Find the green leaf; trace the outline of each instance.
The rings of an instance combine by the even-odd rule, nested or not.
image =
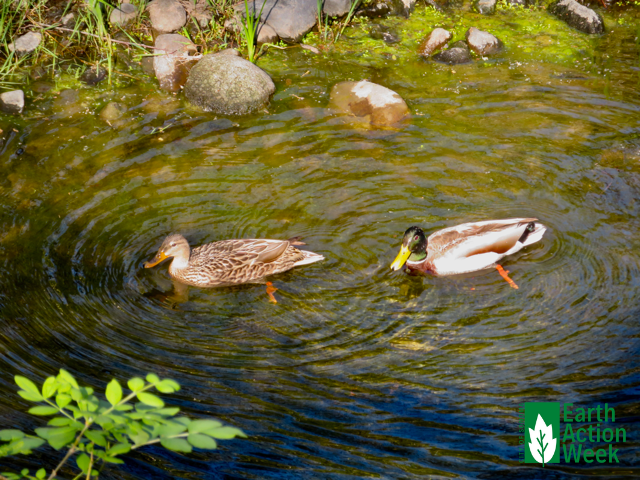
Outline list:
[[[180,385],[174,381],[169,379],[165,379],[155,385],[156,389],[162,393],[173,393],[180,390]]]
[[[58,386],[57,381],[55,377],[51,376],[46,379],[43,385],[42,390],[42,394],[45,399],[49,398],[56,393],[57,387]]]
[[[44,479],[46,475],[46,471],[43,467],[36,472],[36,478],[40,480]]]
[[[244,438],[247,438],[245,434],[241,430],[234,427],[227,426],[223,427],[216,428],[201,432],[217,439],[231,439],[237,436]]]
[[[150,406],[158,408],[164,408],[164,403],[161,398],[153,394],[145,392],[138,392],[137,395],[138,400],[143,403]]]
[[[159,415],[167,416],[171,417],[179,413],[180,409],[177,407],[165,407],[167,408],[157,409],[156,408],[155,413]]]
[[[171,420],[174,422],[181,423],[187,427],[191,424],[192,420],[189,417],[183,416],[179,417],[176,417]]]
[[[103,459],[104,462],[116,464],[123,464],[124,462],[124,461],[120,459],[115,457],[105,456]]]
[[[122,454],[127,453],[131,450],[131,445],[128,443],[118,443],[108,450],[107,449],[107,454],[111,456],[114,456]]]
[[[206,435],[200,434],[190,434],[187,438],[188,442],[195,447],[203,449],[216,449],[217,445],[216,441],[212,438]]]
[[[25,391],[30,392],[36,394],[41,397],[40,391],[34,383],[30,380],[17,374],[14,378],[15,382],[19,387]]]
[[[72,426],[67,427],[53,428],[40,428],[36,429],[36,433],[41,437],[48,441],[48,442],[53,448],[57,450],[70,443],[73,441],[78,430]]]
[[[222,426],[221,422],[214,420],[202,419],[204,420],[195,420],[190,423],[188,429],[190,434],[195,434],[203,432],[209,430],[218,428]]]
[[[87,473],[89,469],[91,461],[89,456],[83,453],[84,454],[79,455],[76,460],[77,466],[81,469],[83,473]]]
[[[37,406],[30,409],[29,409],[28,413],[41,416],[52,415],[59,413],[59,411],[57,408],[50,406]]]
[[[0,440],[5,441],[10,441],[19,439],[24,438],[25,434],[21,431],[13,429],[9,429],[5,430],[0,430]]]
[[[39,402],[44,400],[42,396],[40,394],[27,391],[23,390],[19,390],[18,393],[21,397],[28,401],[35,402]]]
[[[186,431],[187,427],[181,423],[173,422],[169,422],[166,424],[161,426],[158,431],[158,434],[163,437],[169,437],[177,435]]]
[[[133,409],[133,406],[129,404],[123,404],[118,406],[114,409],[117,411],[128,411]]]
[[[89,430],[84,433],[86,437],[97,445],[102,447],[106,447],[107,443],[106,439],[105,438],[105,432],[94,430]]]
[[[144,380],[138,377],[135,377],[130,380],[129,380],[127,384],[130,390],[134,392],[137,392],[143,388],[144,388]]]
[[[58,380],[69,384],[73,387],[75,388],[79,388],[77,381],[75,379],[70,373],[63,369],[60,369],[58,377]]]
[[[115,405],[119,403],[122,399],[122,389],[119,383],[116,379],[113,379],[108,385],[106,389],[106,397],[111,405]]]
[[[48,425],[55,427],[66,426],[70,425],[73,421],[73,420],[66,417],[55,417],[48,421]]]
[[[58,407],[62,409],[66,407],[71,401],[72,400],[70,395],[66,394],[58,394],[56,397],[56,403]]]
[[[146,376],[146,378],[147,382],[155,384],[156,383],[160,382],[160,380],[158,376],[155,374],[151,373]]]
[[[189,442],[184,439],[180,438],[162,438],[161,441],[161,445],[168,449],[173,451],[180,452],[188,453],[192,451],[192,447]]]
[[[32,450],[37,448],[46,442],[40,438],[30,437],[19,440],[19,444],[16,444],[16,453],[27,454],[31,453]]]

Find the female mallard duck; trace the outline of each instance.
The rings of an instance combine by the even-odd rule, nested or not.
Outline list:
[[[436,275],[448,275],[466,273],[484,269],[495,266],[512,287],[518,288],[497,263],[502,258],[517,252],[526,246],[540,241],[547,228],[534,218],[515,218],[510,219],[467,223],[437,231],[427,238],[421,228],[416,226],[408,228],[404,235],[400,252],[391,265],[391,270],[398,270],[406,263],[409,273],[430,273]]]
[[[172,234],[165,239],[154,258],[145,264],[145,269],[155,266],[168,258],[173,258],[169,267],[169,274],[175,280],[183,284],[200,287],[209,287],[258,282],[267,276],[283,272],[298,266],[310,264],[325,259],[322,255],[298,249],[293,245],[305,245],[296,238],[288,240],[256,239],[245,239],[225,240],[203,245],[191,250],[188,242],[182,235]],[[271,299],[275,300],[268,289]],[[271,287],[271,293],[276,289]]]

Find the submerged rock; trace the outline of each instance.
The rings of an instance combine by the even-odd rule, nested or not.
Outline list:
[[[0,94],[0,110],[6,113],[13,114],[21,114],[23,110],[25,103],[24,92],[21,90],[11,91]]]
[[[191,70],[184,91],[187,98],[191,103],[208,111],[224,114],[245,114],[250,113],[268,104],[270,96],[275,92],[275,86],[270,76],[261,69],[252,63],[239,57],[231,55],[210,54],[204,56]]]
[[[106,78],[108,73],[106,69],[99,66],[92,66],[84,71],[84,72],[79,79],[88,85],[92,86],[97,84]]]
[[[482,31],[474,27],[470,27],[465,36],[469,47],[477,54],[483,56],[496,54],[503,50],[503,43],[496,37],[488,32]]]
[[[196,47],[190,39],[178,34],[162,34],[157,37],[155,42],[156,54],[153,58],[153,66],[155,75],[159,82],[161,88],[166,91],[175,92],[184,86],[187,80],[190,69],[195,62],[188,57],[197,51]]]
[[[154,0],[149,4],[148,9],[152,26],[158,33],[169,33],[177,30],[183,27],[186,23],[187,18],[185,8],[176,0]]]
[[[74,12],[70,12],[65,15],[60,19],[60,22],[64,28],[72,28],[75,26],[76,20],[76,15]]]
[[[14,42],[9,44],[8,47],[10,51],[15,51],[17,56],[22,56],[35,51],[41,42],[42,38],[41,34],[37,32],[29,32],[17,38]]]
[[[428,35],[422,41],[418,49],[418,54],[428,58],[432,53],[446,45],[452,37],[452,34],[448,31],[442,28],[436,28]]]
[[[377,24],[373,24],[371,27],[370,36],[375,39],[383,40],[385,43],[390,44],[396,43],[400,41],[400,37],[389,27]]]
[[[119,6],[114,8],[111,13],[110,18],[110,23],[115,26],[124,26],[129,24],[134,21],[137,17],[138,13],[138,9],[133,5],[129,3],[123,3]]]
[[[495,13],[497,2],[497,0],[477,0],[475,3],[475,8],[480,14],[487,15],[491,15]]]
[[[100,113],[100,118],[104,121],[110,124],[115,121],[122,117],[127,110],[127,106],[121,103],[117,102],[110,102],[104,107]]]
[[[405,101],[395,92],[383,86],[363,80],[359,82],[342,82],[333,86],[330,95],[330,107],[344,113],[360,117],[376,126],[392,126],[397,124],[409,115],[409,109]]]
[[[548,11],[565,22],[570,26],[585,33],[592,34],[600,34],[604,33],[604,23],[600,14],[574,0],[557,0],[549,5]]]
[[[457,41],[450,48],[439,53],[433,56],[432,59],[437,62],[451,64],[451,65],[458,64],[468,63],[472,61],[471,55],[467,44],[463,41]]]
[[[262,8],[261,20],[275,31],[279,38],[288,43],[298,43],[306,33],[307,33],[316,25],[317,9],[317,0],[255,0],[249,3],[258,14]],[[239,14],[244,15],[244,4],[242,3],[236,7]]]

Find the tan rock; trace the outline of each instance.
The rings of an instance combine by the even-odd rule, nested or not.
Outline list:
[[[406,102],[395,92],[385,87],[366,81],[358,82],[342,82],[333,86],[330,95],[330,107],[338,111],[356,116],[376,126],[394,126],[407,117],[410,112]]]

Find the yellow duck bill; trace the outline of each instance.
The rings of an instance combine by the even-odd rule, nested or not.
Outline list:
[[[149,261],[144,263],[144,268],[149,268],[153,267],[157,265],[169,257],[163,253],[159,252],[153,259]]]
[[[399,253],[391,265],[390,268],[395,271],[401,269],[403,265],[404,265],[411,254],[411,252],[408,247],[402,246]]]

